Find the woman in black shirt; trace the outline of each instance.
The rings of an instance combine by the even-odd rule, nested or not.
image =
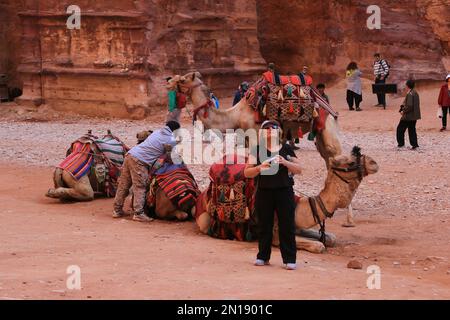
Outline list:
[[[255,203],[255,208],[258,219],[259,238],[259,251],[255,265],[260,266],[268,265],[270,260],[271,252],[275,211],[277,212],[279,228],[280,248],[284,264],[288,270],[296,270],[295,216],[295,203],[293,186],[294,184],[293,175],[302,173],[299,161],[290,146],[286,144],[280,144],[281,132],[280,124],[275,121],[267,121],[261,126],[259,147],[250,154],[245,173],[246,178],[257,178],[257,187]]]

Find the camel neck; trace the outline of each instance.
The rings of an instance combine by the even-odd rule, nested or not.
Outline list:
[[[201,87],[203,86],[199,86],[195,88],[193,88],[191,98],[193,103],[195,107],[199,107],[207,103],[208,102],[208,98],[204,95],[202,88]]]
[[[319,194],[323,201],[326,208],[329,212],[333,212],[340,208],[345,208],[350,204],[354,194],[354,189],[353,187],[354,183],[352,180],[349,185],[339,179],[330,171],[326,180],[325,186],[323,190]]]

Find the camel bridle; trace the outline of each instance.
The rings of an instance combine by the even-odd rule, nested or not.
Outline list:
[[[320,195],[316,197],[309,197],[308,199],[312,214],[315,221],[320,227],[320,240],[325,246],[326,240],[326,219],[321,220],[318,212],[317,205],[319,206],[325,217],[330,219],[334,217],[335,211],[331,212],[328,211]],[[367,174],[367,169],[365,164],[366,156],[359,153],[355,155],[356,159],[356,163],[354,165],[344,168],[334,166],[330,168],[336,176],[348,185],[351,183],[349,180],[341,176],[338,172],[342,172],[346,173],[357,172],[357,178],[360,183]]]
[[[356,163],[353,165],[349,167],[344,168],[332,166],[331,169],[335,175],[347,184],[348,184],[352,183],[347,179],[341,176],[339,173],[340,172],[346,173],[357,172],[357,178],[360,183],[363,180],[364,176],[367,176],[367,169],[365,164],[366,160],[366,156],[358,154],[357,156],[356,154]]]
[[[214,105],[214,104],[211,99],[205,96],[206,102],[200,106],[194,109],[192,117],[193,118],[193,122],[197,121],[198,115],[203,109],[205,112],[204,117],[207,118],[208,116],[208,108]],[[182,84],[178,84],[177,87],[178,92],[182,93],[192,98],[192,94],[193,90],[200,87],[204,85],[203,83],[197,83],[196,85],[192,86],[187,86]]]

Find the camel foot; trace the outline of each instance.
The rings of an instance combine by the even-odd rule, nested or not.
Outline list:
[[[342,227],[347,228],[352,228],[356,227],[356,224],[353,222],[347,222],[343,224],[342,223]]]
[[[182,221],[184,221],[188,220],[189,216],[187,213],[183,212],[177,212],[175,215],[177,219],[177,220]]]
[[[46,197],[50,198],[57,199],[59,198],[56,193],[56,190],[54,189],[49,189],[45,195]]]
[[[313,253],[317,254],[321,254],[325,252],[326,251],[326,247],[321,242],[297,236],[296,239],[296,245],[298,250],[304,250]]]
[[[296,232],[297,235],[304,238],[311,239],[318,241],[320,241],[321,237],[321,233],[316,230],[310,229],[301,229]],[[336,246],[337,242],[337,238],[334,234],[326,232],[325,235],[325,245],[326,247],[330,247],[332,248]]]

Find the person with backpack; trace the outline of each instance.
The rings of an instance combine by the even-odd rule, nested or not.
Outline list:
[[[388,62],[384,59],[381,58],[381,54],[377,52],[374,56],[375,60],[373,67],[374,68],[375,84],[385,84],[390,74],[390,66]],[[386,94],[384,93],[378,93],[377,95],[378,101],[378,105],[377,103],[376,107],[382,107],[386,108]]]
[[[266,121],[261,125],[259,146],[250,153],[244,173],[245,177],[251,179],[256,178],[255,212],[257,217],[259,246],[259,252],[255,263],[256,267],[269,265],[271,254],[275,211],[277,213],[281,254],[286,270],[296,270],[296,255],[297,251],[295,237],[295,210],[296,206],[293,187],[294,183],[293,175],[302,173],[300,163],[291,147],[287,144],[281,143],[282,133],[280,124],[276,121]]]

